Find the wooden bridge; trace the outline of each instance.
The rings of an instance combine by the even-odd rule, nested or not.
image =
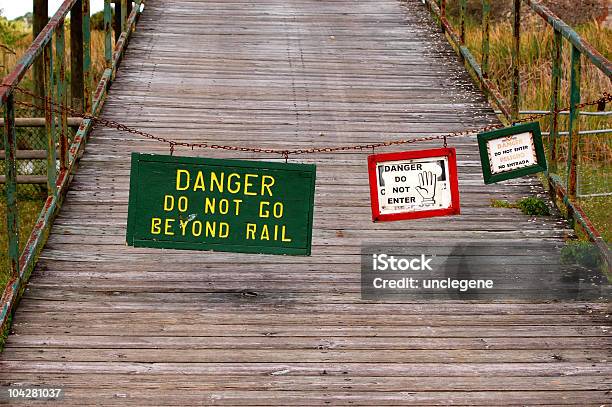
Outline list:
[[[61,210],[13,319],[12,330],[0,359],[0,385],[63,386],[66,394],[60,405],[120,404],[155,405],[610,405],[612,377],[609,305],[600,303],[574,302],[373,302],[360,300],[360,251],[363,244],[412,240],[431,245],[451,245],[458,242],[558,243],[574,233],[559,216],[532,218],[512,209],[490,208],[490,199],[514,199],[545,192],[536,177],[484,187],[474,136],[448,141],[458,152],[462,215],[404,222],[371,223],[366,158],[371,151],[289,157],[290,162],[317,163],[317,177],[312,257],[300,257],[142,249],[125,246],[130,152],[168,153],[168,145],[102,127],[93,130]],[[247,1],[150,0],[147,4],[103,107],[102,116],[161,136],[189,142],[204,141],[282,149],[370,142],[402,136],[423,136],[483,127],[498,120],[420,1],[277,0]],[[179,149],[174,154],[271,160],[263,154]],[[537,257],[516,253],[510,262],[527,269],[540,262]],[[421,144],[425,148],[442,146],[437,141]]]

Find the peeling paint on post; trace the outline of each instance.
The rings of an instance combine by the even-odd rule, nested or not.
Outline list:
[[[569,199],[575,199],[576,193],[576,169],[578,164],[579,134],[579,109],[577,106],[580,102],[581,61],[581,54],[576,46],[572,46],[571,55],[571,72],[570,99],[569,132],[567,167],[567,190]]]
[[[71,76],[70,80],[71,88],[71,107],[76,110],[83,111],[83,50],[82,13],[76,12],[82,9],[82,0],[76,0],[71,10],[70,27],[70,70]]]
[[[83,109],[84,113],[91,113],[92,103],[92,88],[93,76],[91,62],[91,55],[90,44],[91,40],[90,19],[90,7],[89,0],[82,0],[82,22],[83,42],[82,46],[83,48],[83,81],[84,93],[83,98],[84,102]]]
[[[513,15],[513,36],[512,59],[512,87],[511,118],[513,120],[518,120],[519,116],[520,102],[520,22],[521,0],[514,0]]]
[[[127,0],[121,0],[121,31],[122,33],[127,31],[128,8],[127,4]]]
[[[105,68],[111,68],[112,64],[112,37],[111,39],[112,31],[112,14],[111,9],[110,0],[104,0],[104,19],[105,41]]]
[[[490,4],[489,0],[482,0],[482,59],[481,68],[482,74],[484,78],[488,78],[489,60],[489,47],[490,25]]]
[[[466,14],[467,4],[467,0],[460,0],[460,41],[461,45],[465,44],[465,24]]]
[[[56,193],[56,183],[57,175],[56,164],[57,160],[56,155],[55,128],[55,115],[53,109],[52,103],[54,99],[53,94],[54,82],[53,53],[51,41],[45,47],[43,53],[44,57],[45,77],[45,122],[47,141],[47,179],[48,195],[51,196]]]
[[[67,105],[67,97],[65,75],[65,33],[64,20],[62,19],[58,25],[56,31],[56,57],[58,66],[57,73],[58,77],[57,82],[57,95],[56,102],[61,105]],[[63,172],[67,167],[68,132],[68,119],[66,110],[62,109],[59,113],[59,125],[60,161],[60,168]]]
[[[562,50],[563,42],[561,33],[555,29],[552,56],[552,68],[551,91],[551,101],[550,110],[553,112],[551,118],[549,141],[549,155],[550,153],[549,168],[550,172],[556,173],[557,169],[557,148],[558,126],[558,115],[557,110],[559,107],[559,95],[561,82],[562,68]]]
[[[3,140],[5,148],[5,172],[6,178],[5,187],[7,210],[7,224],[8,246],[9,269],[11,278],[17,278],[19,271],[19,253],[18,216],[16,196],[16,139],[15,124],[14,97],[13,93],[10,93],[4,107],[4,125]],[[0,265],[1,268],[5,265]]]

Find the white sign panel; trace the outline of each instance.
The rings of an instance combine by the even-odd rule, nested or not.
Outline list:
[[[522,133],[506,137],[489,140],[487,142],[487,147],[491,171],[491,174],[496,174],[536,165],[538,162],[532,133],[528,132]]]
[[[448,177],[448,157],[434,157],[377,163],[379,209],[381,214],[387,214],[410,211],[418,211],[447,208],[451,206],[451,194]]]

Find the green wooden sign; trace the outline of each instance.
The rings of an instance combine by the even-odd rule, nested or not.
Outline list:
[[[502,129],[478,134],[478,142],[483,174],[485,183],[488,184],[519,177],[543,171],[547,169],[546,160],[539,124],[535,122],[508,127]]]
[[[132,153],[127,233],[127,245],[145,247],[297,255],[310,255],[311,246],[316,166],[312,165],[185,157]]]

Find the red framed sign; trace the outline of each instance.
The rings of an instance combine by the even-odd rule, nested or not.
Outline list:
[[[373,221],[389,221],[451,215],[460,214],[456,153],[455,148],[441,148],[437,149],[370,155],[368,159],[368,167]]]

